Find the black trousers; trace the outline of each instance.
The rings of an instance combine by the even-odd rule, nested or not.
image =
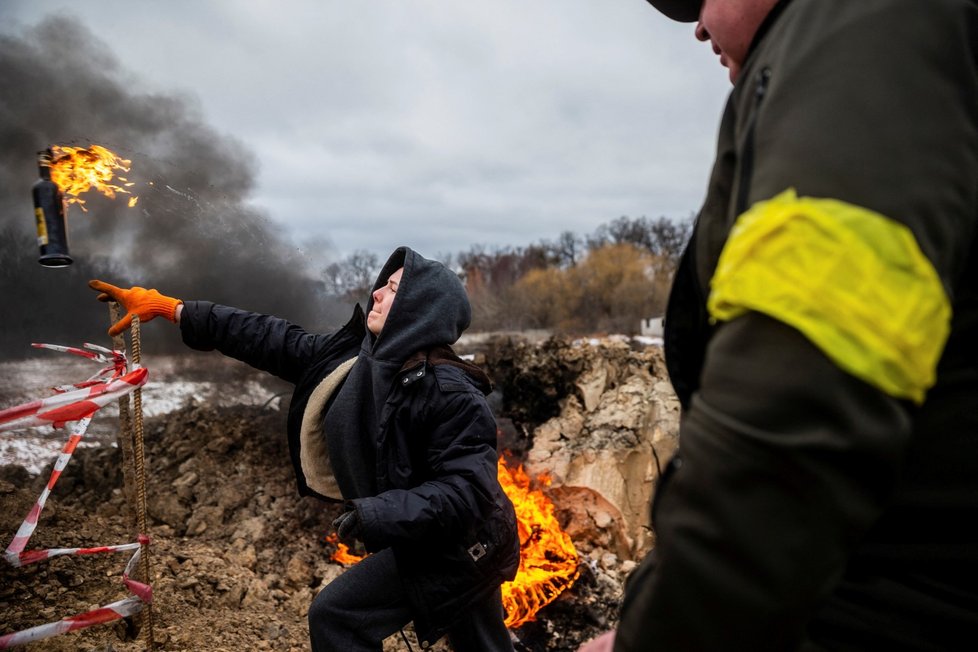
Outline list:
[[[397,571],[393,553],[389,548],[363,559],[325,587],[314,599],[308,614],[312,652],[381,652],[383,640],[412,621],[408,601]],[[514,650],[508,629],[504,626],[504,614],[501,601],[501,592],[497,590],[490,598],[471,607],[448,632],[448,640],[456,652],[510,652]]]

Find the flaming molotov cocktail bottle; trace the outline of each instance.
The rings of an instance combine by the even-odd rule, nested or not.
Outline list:
[[[48,267],[65,267],[73,262],[68,249],[64,199],[60,187],[51,180],[51,167],[53,154],[51,148],[38,152],[38,165],[40,178],[33,186],[32,191],[37,231],[37,240],[40,250],[39,264]]]

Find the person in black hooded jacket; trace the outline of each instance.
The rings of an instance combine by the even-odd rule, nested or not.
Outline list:
[[[341,541],[361,540],[370,555],[325,587],[312,603],[308,616],[313,651],[382,650],[382,641],[413,620],[421,647],[428,647],[445,634],[456,650],[513,650],[501,602],[501,584],[514,578],[519,562],[519,542],[514,509],[497,480],[496,423],[485,399],[492,385],[481,369],[457,357],[451,347],[470,322],[471,310],[464,288],[455,273],[403,246],[394,251],[382,269],[368,301],[366,319],[358,304],[350,321],[334,334],[312,334],[285,320],[202,301],[185,302],[137,287],[125,290],[100,281],[89,282],[101,300],[116,300],[128,313],[109,333],[121,332],[136,314],[144,321],[162,315],[179,324],[185,344],[197,350],[216,350],[296,384],[286,427],[300,494],[343,503],[345,511],[334,522]]]

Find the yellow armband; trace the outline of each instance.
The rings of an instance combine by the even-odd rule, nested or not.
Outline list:
[[[905,225],[863,208],[832,199],[798,198],[792,188],[771,199],[758,203],[739,217],[720,256],[712,282],[707,307],[713,320],[728,321],[749,311],[758,311],[798,329],[843,370],[893,396],[921,403],[936,378],[936,367],[950,330],[951,305],[936,270],[919,248],[912,232]]]

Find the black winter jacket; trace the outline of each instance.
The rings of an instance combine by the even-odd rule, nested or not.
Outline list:
[[[496,426],[484,396],[492,389],[488,378],[477,367],[458,358],[448,346],[430,345],[405,357],[389,375],[387,395],[380,398],[376,433],[370,457],[375,469],[375,496],[328,495],[311,487],[310,467],[302,461],[302,425],[310,410],[310,396],[336,368],[358,355],[357,365],[383,350],[365,330],[363,312],[357,306],[353,318],[337,332],[328,335],[312,334],[285,320],[200,301],[185,302],[180,325],[185,343],[199,350],[214,349],[296,384],[288,419],[288,436],[300,494],[335,500],[346,499],[355,506],[362,522],[362,538],[369,552],[391,547],[413,607],[416,634],[425,646],[436,641],[467,606],[483,598],[514,577],[519,563],[519,545],[514,508],[497,481]],[[412,269],[419,278],[429,262],[407,249],[396,256],[394,270],[408,257],[403,285],[410,287]],[[407,288],[397,300],[404,310],[412,301]],[[345,462],[330,451],[333,469]],[[330,406],[340,393],[338,388],[328,398]],[[385,332],[399,323],[389,317]],[[385,280],[392,270],[389,264],[380,275]],[[356,382],[353,372],[341,383]],[[414,292],[422,281],[415,279]]]

